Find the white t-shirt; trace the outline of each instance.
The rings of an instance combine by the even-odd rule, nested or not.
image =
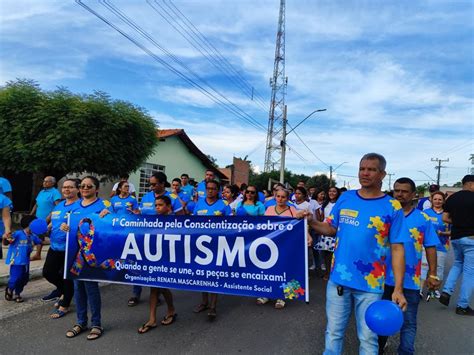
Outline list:
[[[129,186],[129,193],[135,193],[136,191],[135,186],[130,182],[128,182]],[[116,192],[115,191],[117,190],[119,182],[115,183],[112,189],[112,191]]]

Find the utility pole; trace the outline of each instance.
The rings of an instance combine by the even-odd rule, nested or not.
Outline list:
[[[265,157],[264,168],[264,172],[269,172],[275,169],[273,165],[281,163],[281,154],[278,158],[277,150],[283,149],[282,142],[286,141],[283,131],[283,125],[286,124],[284,115],[285,109],[285,98],[288,79],[285,75],[285,0],[280,0],[280,8],[276,44],[273,75],[270,80],[270,84],[272,88],[268,125]],[[274,144],[274,140],[279,141],[281,145]]]
[[[285,104],[283,116],[282,133],[281,149],[280,170],[280,183],[284,184],[284,176],[285,164],[286,144],[286,140],[287,132],[286,134],[287,118],[287,107]]]
[[[446,168],[446,167],[441,165],[443,161],[444,162],[449,162],[449,158],[442,160],[444,159],[435,158],[431,158],[432,163],[433,162],[437,162],[439,164],[434,168],[437,169],[437,185],[440,186],[440,178],[441,168]]]
[[[329,184],[330,187],[334,186],[332,182],[333,171],[334,173],[338,168],[344,164],[348,163],[346,162],[344,162],[340,164],[335,168],[333,170],[332,164],[329,168],[330,170],[329,181],[330,179]]]
[[[396,174],[392,173],[387,173],[387,174],[389,178],[388,186],[388,190],[391,191],[391,177]]]

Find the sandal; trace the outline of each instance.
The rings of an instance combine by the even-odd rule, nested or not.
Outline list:
[[[129,307],[133,307],[137,305],[138,305],[139,301],[139,298],[134,296],[135,297],[131,297],[128,301],[128,305]]]
[[[277,299],[277,301],[275,303],[275,309],[283,309],[285,306],[285,301],[281,299]]]
[[[145,323],[138,329],[138,333],[140,334],[144,334],[151,330],[156,328],[157,327],[156,323],[155,325],[150,325],[146,323]]]
[[[263,297],[258,297],[256,301],[257,305],[263,305],[269,302],[269,298]]]
[[[50,316],[51,319],[58,319],[63,317],[70,311],[62,311],[58,309],[57,309],[51,313]]]
[[[166,315],[161,322],[162,325],[166,326],[170,325],[176,320],[177,316],[176,312],[175,314],[171,315]]]
[[[90,331],[88,335],[87,336],[87,340],[95,340],[99,338],[100,338],[103,333],[103,328],[98,326],[93,326]]]
[[[200,304],[193,309],[194,314],[195,313],[199,313],[204,311],[208,309],[208,304],[204,304],[202,303]]]
[[[7,287],[6,286],[5,293],[5,300],[10,301],[12,301],[13,297],[13,290],[12,290]]]
[[[71,338],[75,337],[80,334],[87,329],[87,327],[76,324],[71,329],[66,332],[66,336],[67,338]]]
[[[209,308],[209,311],[207,315],[208,316],[208,320],[211,321],[215,320],[217,316],[216,308]]]
[[[23,303],[24,301],[24,299],[19,295],[18,294],[15,298],[15,302],[18,303]]]

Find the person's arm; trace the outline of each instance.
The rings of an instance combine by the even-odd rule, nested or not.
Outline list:
[[[308,219],[308,223],[311,227],[314,230],[318,233],[327,236],[335,236],[337,231],[335,227],[326,222],[322,222],[314,220],[310,222]]]
[[[407,306],[407,302],[403,294],[403,280],[405,272],[405,256],[404,247],[402,243],[395,243],[391,244],[392,268],[394,276],[395,283],[394,290],[392,296],[392,301],[398,304],[401,309],[405,311]]]
[[[428,277],[426,281],[429,289],[434,290],[439,289],[440,285],[440,283],[439,279],[437,275],[437,258],[436,247],[432,246],[433,247],[427,247],[425,248],[427,260],[429,269],[428,272]]]
[[[36,213],[37,208],[37,204],[35,204],[32,209],[30,213],[30,215],[35,215]]]
[[[449,212],[443,212],[442,218],[443,222],[447,223],[452,224],[452,220],[450,215]]]
[[[11,234],[11,219],[10,208],[7,206],[5,206],[2,210],[2,219],[4,226],[4,230],[5,228],[2,238],[9,238]]]

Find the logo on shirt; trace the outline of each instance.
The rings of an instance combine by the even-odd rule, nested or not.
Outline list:
[[[341,208],[340,215],[347,216],[355,218],[357,218],[359,213],[358,211],[349,209],[342,209]]]
[[[341,224],[347,224],[358,227],[360,222],[355,219],[358,217],[359,211],[348,209],[341,209],[340,213],[339,222]]]

